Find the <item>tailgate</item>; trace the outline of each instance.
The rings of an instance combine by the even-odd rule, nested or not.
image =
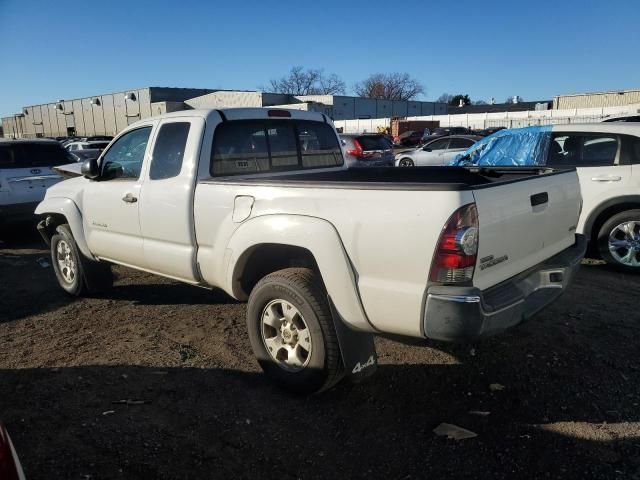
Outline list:
[[[579,181],[575,171],[564,172],[535,176],[519,181],[503,184],[493,184],[474,190],[474,196],[477,204],[479,228],[479,242],[478,259],[474,275],[473,284],[483,290],[495,285],[529,269],[574,244],[581,199]]]

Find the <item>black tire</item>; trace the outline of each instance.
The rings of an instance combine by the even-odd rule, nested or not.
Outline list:
[[[408,158],[401,158],[399,161],[398,166],[403,167],[411,167],[415,166],[415,165],[412,159]]]
[[[67,224],[56,227],[56,232],[51,239],[51,259],[54,271],[59,284],[69,295],[78,296],[99,293],[113,285],[113,276],[109,264],[93,261],[85,257],[80,251]],[[58,247],[62,244],[68,255],[72,269],[60,265],[58,259]]]
[[[326,293],[319,275],[310,269],[304,268],[288,268],[270,274],[261,279],[253,289],[248,302],[247,317],[247,324],[250,342],[255,355],[261,367],[268,377],[284,390],[293,393],[306,395],[330,388],[342,378],[343,372],[339,346]],[[291,372],[280,366],[270,355],[263,339],[263,330],[262,317],[266,307],[272,302],[280,299],[284,300],[292,305],[299,311],[311,334],[312,346],[308,364],[299,371]]]
[[[640,265],[634,266],[623,263],[614,256],[609,248],[609,240],[610,236],[613,232],[618,231],[616,237],[620,239],[626,238],[621,231],[617,229],[618,226],[633,221],[638,222],[634,232],[635,236],[631,241],[635,242],[636,252],[635,258],[637,262],[640,262],[640,209],[634,209],[621,212],[613,216],[603,224],[598,233],[597,240],[598,250],[602,259],[615,268],[621,271],[636,273],[640,273]],[[617,257],[622,257],[630,250],[622,248],[617,251]]]

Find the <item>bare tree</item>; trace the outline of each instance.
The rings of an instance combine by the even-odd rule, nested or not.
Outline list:
[[[354,87],[355,93],[359,96],[367,98],[374,98],[396,100],[411,100],[424,92],[424,86],[417,80],[412,78],[406,73],[391,73],[387,74],[381,73],[371,74],[367,79],[357,83]]]
[[[261,89],[276,93],[281,93],[295,95],[302,95],[341,94],[345,92],[345,83],[335,74],[325,75],[322,69],[306,69],[301,66],[296,66],[291,68],[289,74],[279,79],[271,79],[266,88]]]
[[[454,96],[448,93],[444,93],[441,95],[436,100],[436,102],[450,104],[450,103]]]
[[[457,107],[460,106],[460,100],[462,100],[464,105],[469,105],[473,103],[470,98],[468,94],[458,94],[454,95],[447,93],[443,93],[435,102],[442,103],[447,103],[448,105]]]

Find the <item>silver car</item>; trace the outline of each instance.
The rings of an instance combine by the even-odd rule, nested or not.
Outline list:
[[[381,134],[363,134],[359,135],[341,134],[340,136],[343,150],[345,155],[345,159],[349,168],[364,167],[371,167],[394,166],[394,159],[391,141]]]
[[[472,135],[452,135],[450,136],[438,138],[418,147],[415,149],[399,153],[395,157],[395,165],[403,167],[420,166],[443,166],[448,164],[456,155],[465,151],[483,137]]]

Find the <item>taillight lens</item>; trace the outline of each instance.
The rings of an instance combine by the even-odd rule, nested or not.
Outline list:
[[[363,154],[363,150],[362,146],[358,140],[354,139],[353,142],[355,148],[350,149],[346,152],[350,155],[354,156],[359,157]]]
[[[476,205],[472,203],[459,208],[448,220],[441,233],[431,266],[430,281],[441,283],[458,283],[472,281],[478,250],[478,219]]]

